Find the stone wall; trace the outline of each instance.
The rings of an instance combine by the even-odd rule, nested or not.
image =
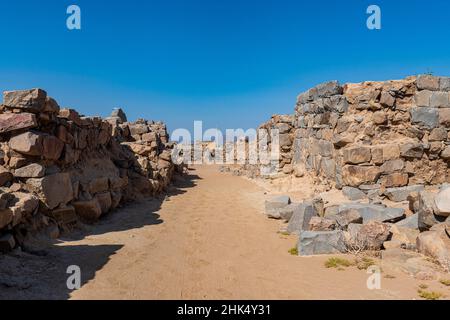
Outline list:
[[[317,183],[328,184],[339,189],[344,186],[359,187],[365,191],[421,184],[430,185],[439,184],[450,181],[448,162],[450,155],[449,139],[450,117],[449,78],[442,78],[425,75],[398,81],[374,82],[340,85],[336,81],[319,85],[299,95],[295,112],[296,116],[293,163],[297,170],[313,176]]]
[[[80,116],[74,109],[61,109],[56,101],[48,96],[45,91],[38,89],[21,91],[5,92],[0,111],[0,251],[6,251],[22,241],[26,234],[42,228],[51,228],[53,237],[57,235],[60,229],[70,228],[80,220],[84,222],[93,222],[109,211],[123,203],[141,196],[151,196],[162,192],[169,183],[175,170],[180,169],[172,164],[171,159],[172,144],[168,142],[168,137],[165,125],[159,122],[139,120],[134,123],[128,122],[122,110],[118,109],[107,119]]]

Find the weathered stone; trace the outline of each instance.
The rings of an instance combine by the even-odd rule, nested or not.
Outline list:
[[[67,119],[67,120],[71,121],[77,125],[80,126],[82,125],[82,121],[77,111],[72,109],[64,108],[59,111],[59,115],[57,115],[61,118]]]
[[[313,216],[319,216],[318,212],[315,209],[311,201],[304,201],[300,206],[296,207],[292,216],[289,222],[287,229],[288,232],[294,234],[300,234],[304,230],[308,230],[310,221]]]
[[[29,89],[31,90],[13,91],[8,91],[4,92],[4,105],[13,108],[27,110],[33,112],[37,112],[41,111],[45,106],[46,99],[47,95],[46,92],[40,89]]]
[[[385,190],[384,195],[390,200],[395,202],[399,202],[406,201],[409,195],[414,192],[419,192],[424,190],[424,186],[422,185],[412,185],[414,186],[410,186],[395,188],[389,188]]]
[[[436,91],[440,89],[440,81],[439,77],[437,77],[430,75],[421,75],[417,78],[416,82],[418,90],[427,90]]]
[[[99,177],[101,178],[96,178],[92,180],[91,181],[89,184],[89,192],[93,194],[99,193],[103,192],[108,191],[109,187],[109,178],[107,177]]]
[[[58,114],[60,109],[60,107],[56,101],[52,98],[47,96],[44,107],[43,112],[47,113]]]
[[[402,171],[405,165],[403,160],[401,159],[396,159],[394,160],[390,160],[384,163],[381,167],[381,169],[382,173],[386,174],[390,174],[395,172],[398,171]]]
[[[351,134],[339,134],[334,136],[332,141],[335,146],[341,148],[339,147],[344,147],[349,144],[353,143],[355,139],[355,135]]]
[[[387,107],[393,107],[395,104],[395,99],[389,92],[383,91],[380,98],[380,103],[383,105]],[[383,121],[382,123],[384,123]]]
[[[299,255],[304,256],[324,254],[344,253],[346,250],[346,248],[343,231],[336,230],[338,231],[307,231],[301,232],[298,243],[298,251]]]
[[[382,125],[387,123],[387,117],[384,111],[378,111],[373,113],[372,118],[373,123],[377,125]]]
[[[2,166],[0,166],[0,187],[3,186],[8,183],[13,179],[13,175],[7,169]]]
[[[309,223],[309,230],[312,231],[331,231],[335,229],[336,227],[336,223],[334,220],[326,218],[320,217],[312,217]]]
[[[133,135],[141,135],[149,132],[147,125],[143,124],[136,123],[134,124],[129,124],[130,134]]]
[[[123,123],[127,122],[127,117],[124,111],[120,108],[116,108],[112,111],[111,116],[111,117],[115,117],[119,118],[121,122],[119,123]]]
[[[1,236],[0,237],[0,252],[3,253],[7,253],[13,250],[16,244],[16,242],[14,238],[11,234],[8,233]]]
[[[348,148],[343,150],[343,154],[344,162],[348,164],[358,164],[368,162],[370,162],[371,158],[371,154],[370,149],[369,147],[361,146],[356,146],[358,147],[354,147]]]
[[[439,109],[439,122],[440,124],[445,126],[448,127],[450,126],[450,108],[443,108]]]
[[[102,212],[102,214],[108,213],[107,212],[111,209],[112,205],[112,200],[110,192],[103,192],[95,195],[95,197],[99,204]]]
[[[344,230],[347,229],[348,225],[351,224],[360,224],[363,222],[363,218],[359,210],[351,208],[340,211],[336,216],[332,217],[329,217],[329,219],[333,219],[337,222],[336,223],[339,228]]]
[[[443,128],[436,128],[432,130],[429,136],[429,141],[442,141],[447,139],[447,130],[446,130]]]
[[[144,141],[148,142],[157,141],[157,137],[156,133],[152,132],[147,133],[143,134],[142,133],[141,140]]]
[[[438,126],[439,122],[439,113],[437,109],[433,108],[418,107],[416,108],[411,108],[411,119],[413,124],[416,124],[428,129],[432,129]]]
[[[387,188],[398,187],[406,186],[408,184],[408,180],[409,180],[408,174],[396,172],[393,173],[385,176],[384,175],[381,179],[381,184]]]
[[[19,168],[14,171],[14,176],[20,178],[40,178],[44,176],[45,174],[45,167],[37,163],[32,163],[32,164]]]
[[[418,218],[419,222],[418,222],[420,230],[427,230],[439,222],[434,214],[437,210],[434,199],[435,199],[436,194],[427,191],[419,192],[419,205]]]
[[[54,219],[61,225],[71,225],[76,223],[77,219],[76,212],[74,207],[70,205],[66,206],[64,206],[64,207],[53,210],[51,214]]]
[[[382,263],[383,267],[383,271],[390,272],[398,272],[398,271],[406,273],[418,279],[423,273],[434,273],[436,269],[436,266],[433,262],[427,261],[425,257],[419,253],[413,251],[400,248],[391,248],[381,251]]]
[[[415,98],[415,102],[418,107],[430,107],[430,100],[433,92],[428,90],[424,90],[416,93]]]
[[[440,77],[440,91],[450,91],[450,78],[448,77]]]
[[[436,196],[434,200],[435,201],[436,209],[437,209],[435,213],[437,215],[441,216],[446,217],[450,216],[450,187],[447,187],[440,191]]]
[[[363,248],[369,250],[379,250],[382,248],[383,244],[388,238],[390,234],[390,226],[384,223],[376,221],[371,221],[365,224],[360,228],[356,238],[357,243]]]
[[[316,86],[317,93],[318,97],[324,98],[342,94],[344,89],[340,86],[338,81],[331,81],[329,82],[323,83]]]
[[[0,114],[0,133],[4,133],[11,132],[18,130],[22,130],[34,128],[38,125],[37,120],[35,115],[30,113],[22,113],[18,114],[12,113],[6,113],[4,114]]]
[[[407,143],[400,145],[400,153],[402,157],[409,158],[418,158],[418,159],[422,158],[424,151],[423,146],[421,143],[417,143],[409,142],[411,143]]]
[[[51,160],[57,160],[60,158],[62,151],[64,147],[64,143],[60,140],[54,136],[50,135],[45,135],[43,138],[43,143],[42,141],[43,149],[43,155],[46,159]]]
[[[73,198],[73,191],[69,173],[59,173],[51,175],[41,178],[31,178],[27,180],[27,184],[29,184],[39,196],[42,201],[49,209],[53,209],[57,207],[62,204],[63,205],[69,203]]]
[[[450,158],[450,146],[447,146],[441,153],[440,155],[442,159],[449,160]]]
[[[28,132],[15,136],[9,140],[9,144],[12,149],[22,154],[33,156],[39,156],[43,153],[42,142],[42,135],[32,132]]]
[[[376,164],[381,164],[385,162],[386,161],[398,159],[400,156],[400,150],[398,145],[396,144],[388,144],[384,145],[379,145],[374,147],[373,146],[371,150],[372,156],[372,161]]]
[[[419,227],[419,215],[416,213],[400,221],[395,224],[396,226],[405,228],[414,229],[418,229]]]
[[[390,229],[390,233],[392,234],[391,239],[393,241],[400,243],[400,246],[406,248],[411,249],[415,249],[416,245],[416,240],[420,232],[417,228],[412,228],[402,227],[397,224],[393,225],[392,225]]]
[[[279,134],[279,146],[282,147],[287,146],[291,146],[292,144],[292,136],[289,134]]]
[[[428,256],[436,260],[448,271],[450,271],[450,238],[442,228],[437,230],[424,232],[419,235],[417,239],[417,248],[419,252]]]
[[[342,190],[343,194],[350,200],[352,201],[364,199],[366,198],[366,194],[357,188],[349,187],[343,187]]]
[[[355,203],[351,204],[344,204],[339,206],[339,213],[349,209],[353,209],[358,211],[363,218],[363,223],[367,223],[371,221],[386,222],[395,222],[404,218],[405,216],[405,210],[401,208],[390,208],[383,205],[367,204],[362,204]]]
[[[433,92],[430,99],[430,105],[431,107],[442,108],[450,107],[449,93],[447,92]]]
[[[85,201],[77,201],[72,203],[76,211],[76,214],[84,221],[91,223],[97,221],[100,217],[102,213],[102,209],[97,199],[93,197],[93,199]]]
[[[370,166],[358,166],[348,165],[343,167],[342,172],[342,176],[344,184],[348,186],[357,187],[362,184],[376,183],[380,174],[380,170],[378,167]]]

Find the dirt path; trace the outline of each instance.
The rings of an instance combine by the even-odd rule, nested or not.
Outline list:
[[[382,279],[382,290],[368,290],[366,286],[367,274],[354,268],[344,271],[323,268],[326,257],[303,258],[292,256],[287,251],[295,245],[295,237],[287,237],[277,233],[280,223],[266,219],[261,213],[264,197],[263,191],[253,183],[242,178],[220,173],[215,167],[201,167],[191,172],[191,182],[179,183],[178,192],[170,196],[155,213],[146,210],[143,204],[116,213],[100,224],[98,233],[77,241],[68,241],[58,246],[116,246],[120,247],[81,289],[70,294],[73,299],[267,299],[376,299],[417,298],[417,282],[407,276],[397,275],[395,279]],[[79,267],[91,269],[94,261],[87,259]],[[145,223],[135,223],[146,214],[153,217]],[[115,231],[103,232],[102,228]]]

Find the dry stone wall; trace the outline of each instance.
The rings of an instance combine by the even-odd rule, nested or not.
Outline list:
[[[331,82],[319,85],[299,95],[295,112],[296,117],[293,162],[295,168],[313,176],[317,182],[340,188],[344,186],[357,187],[365,191],[417,185],[430,185],[446,183],[450,180],[448,161],[450,157],[449,137],[450,121],[449,78],[436,77],[426,75],[398,81],[374,82],[366,82],[341,86],[338,82]]]
[[[175,171],[179,169],[171,162],[171,150],[173,146],[168,140],[166,126],[160,122],[140,120],[133,123],[127,122],[126,116],[121,109],[116,109],[108,119],[80,116],[74,109],[61,109],[55,100],[47,96],[46,92],[40,89],[31,90],[5,92],[0,111],[0,251],[6,251],[22,241],[27,233],[43,228],[51,228],[53,237],[57,235],[60,229],[69,228],[79,221],[88,222],[96,221],[104,214],[125,202],[141,196],[149,196],[161,193],[170,182]]]

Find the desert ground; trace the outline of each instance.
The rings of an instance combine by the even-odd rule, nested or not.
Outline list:
[[[288,252],[296,243],[296,237],[284,235],[279,232],[280,222],[268,219],[263,214],[264,201],[270,194],[263,187],[245,178],[220,172],[216,166],[199,166],[190,169],[188,175],[177,179],[165,199],[145,200],[122,208],[108,215],[96,225],[87,227],[33,254],[16,252],[12,255],[3,257],[0,281],[4,288],[0,293],[0,298],[103,299],[417,299],[418,286],[425,284],[430,287],[446,291],[435,281],[419,281],[401,272],[382,278],[380,290],[368,290],[366,283],[369,276],[366,271],[352,267],[341,270],[325,267],[324,262],[331,256],[303,257],[293,256]],[[82,285],[79,290],[68,290],[66,284],[68,265],[77,265],[81,267]]]

